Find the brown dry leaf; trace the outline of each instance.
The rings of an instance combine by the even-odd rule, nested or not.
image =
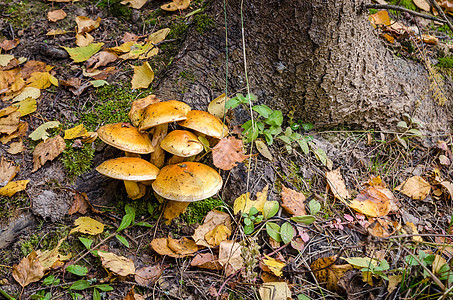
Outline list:
[[[16,111],[3,118],[0,118],[0,133],[4,133],[8,135],[12,134],[14,132],[18,129],[20,123],[20,119],[21,113],[18,111]]]
[[[152,240],[151,245],[154,251],[161,255],[166,255],[171,257],[178,258],[189,256],[192,256],[199,249],[194,242],[185,238],[181,240],[177,240],[170,238],[159,238]]]
[[[438,5],[443,8],[448,12],[453,12],[453,2],[450,0],[447,0],[443,1]]]
[[[242,246],[238,242],[230,241],[222,241],[220,244],[219,254],[219,258],[218,262],[225,268],[225,276],[229,276],[233,274],[244,266],[244,260],[241,255],[242,250]]]
[[[321,284],[325,284],[328,290],[337,292],[341,292],[341,289],[338,285],[338,281],[345,273],[353,268],[350,264],[339,265],[335,265],[336,257],[331,255],[330,257],[326,257],[320,258],[316,260],[312,263],[310,267],[314,274],[317,280]]]
[[[250,198],[250,192],[243,194],[236,199],[235,200],[233,206],[235,216],[240,210],[243,214],[244,213],[248,214],[251,208],[254,207],[259,211],[263,213],[264,211],[264,205],[267,200],[268,185],[266,185],[261,192],[257,192],[256,195],[257,200],[253,201]]]
[[[32,172],[36,171],[48,161],[52,160],[59,156],[66,148],[66,144],[64,140],[61,136],[58,135],[53,138],[48,139],[44,142],[40,142],[35,148],[33,154],[33,158],[34,166]]]
[[[11,181],[5,186],[1,188],[0,189],[0,196],[5,196],[9,197],[13,196],[17,192],[25,190],[27,185],[30,180],[21,180],[19,181]]]
[[[283,282],[284,280],[284,279],[274,275],[275,274],[269,273],[271,272],[267,272],[263,271],[261,275],[261,278],[263,282]]]
[[[99,17],[95,20],[82,16],[78,16],[75,20],[77,24],[77,33],[81,34],[83,33],[90,32],[100,26],[101,18]]]
[[[373,217],[381,217],[386,215],[390,212],[391,208],[391,199],[388,194],[384,193],[383,190],[378,187],[374,186],[369,186],[368,188],[360,192],[360,194],[353,200],[347,204],[351,208],[365,215]]]
[[[429,12],[431,8],[430,5],[427,0],[413,0],[414,4],[419,8],[427,12]]]
[[[129,113],[128,112],[129,119],[130,119],[133,126],[138,127],[142,119],[142,114],[146,107],[150,105],[162,101],[159,99],[154,95],[149,95],[145,97],[137,100],[136,100],[131,103],[131,109]]]
[[[135,281],[139,284],[143,286],[152,287],[156,281],[161,275],[163,271],[163,269],[161,265],[155,265],[153,266],[147,266],[137,269],[135,273]]]
[[[82,213],[80,214],[85,214],[90,206],[85,193],[75,193],[74,198],[74,200],[68,212],[69,215],[71,215],[77,212]]]
[[[134,70],[134,74],[131,82],[132,86],[133,89],[137,89],[148,88],[154,79],[154,73],[151,67],[148,62],[144,62],[142,66],[132,66]]]
[[[326,175],[328,185],[333,194],[335,198],[345,203],[345,200],[350,198],[351,197],[348,191],[347,191],[345,183],[343,178],[340,172],[340,168],[337,169],[332,171],[327,172]]]
[[[6,107],[0,110],[0,117],[3,117],[9,115],[14,112],[18,110],[18,108],[17,107],[9,106],[7,107]]]
[[[71,256],[72,255],[62,255],[59,251],[60,247],[62,243],[66,238],[65,236],[64,238],[60,239],[57,245],[51,250],[46,250],[42,252],[40,250],[36,251],[40,263],[44,271],[46,271],[52,268],[52,266],[59,265],[64,261],[68,260]]]
[[[135,275],[135,267],[134,263],[131,259],[108,252],[98,251],[98,254],[101,259],[103,266],[111,271],[116,274],[122,276]]]
[[[124,41],[124,43],[133,41],[134,42],[136,41],[142,37],[145,37],[143,36],[138,36],[133,33],[127,32],[125,32],[121,40],[123,43]]]
[[[89,76],[87,77],[91,77],[96,80],[106,80],[108,77],[113,75],[119,72],[119,70],[117,70],[115,66],[111,66],[113,67],[108,67],[103,70]],[[84,73],[84,77],[85,75],[87,73]]]
[[[263,285],[259,288],[259,292],[261,299],[262,300],[291,300],[292,298],[291,290],[289,288],[287,283],[285,282],[266,282],[262,284]]]
[[[400,185],[395,188],[395,190],[399,191],[407,196],[408,196],[415,200],[424,200],[428,195],[431,189],[431,186],[426,180],[419,176],[414,176],[409,178],[404,182]]]
[[[305,195],[294,190],[287,188],[282,184],[282,193],[281,191],[282,202],[281,206],[290,214],[296,216],[301,216],[306,215],[306,211],[304,202],[305,202]]]
[[[29,60],[31,61],[27,61],[21,70],[22,78],[26,79],[30,77],[32,73],[39,72],[46,72],[51,70],[51,67],[46,64],[46,63],[39,61]]]
[[[4,51],[8,51],[16,47],[20,42],[20,40],[16,38],[17,39],[11,40],[9,40],[5,39],[0,42],[0,48],[4,50]]]
[[[439,274],[440,275],[444,275],[446,274],[442,274],[442,267],[447,264],[447,260],[440,255],[436,254],[435,255],[434,260],[432,266],[432,271],[435,275]]]
[[[181,214],[185,212],[190,202],[185,202],[168,200],[163,213],[163,217],[167,219],[166,224],[170,224],[173,219],[178,217]]]
[[[135,9],[139,9],[143,7],[146,4],[147,0],[125,0],[120,3],[124,5],[125,5],[129,3],[131,7]]]
[[[65,11],[61,9],[58,10],[50,11],[47,13],[47,19],[51,22],[56,22],[65,18],[67,15]]]
[[[60,35],[68,33],[68,31],[60,29],[51,29],[53,30],[49,30],[46,34],[46,36],[53,36]]]
[[[98,52],[85,62],[85,66],[88,68],[95,69],[105,66],[117,60],[118,59],[118,55],[113,52],[104,50],[105,51]]]
[[[218,261],[217,257],[216,257],[211,253],[198,253],[192,260],[190,264],[191,266],[212,270],[220,270],[223,268],[222,267]]]
[[[269,149],[265,143],[259,140],[256,140],[255,143],[257,149],[259,153],[270,161],[274,161],[272,160],[274,159]]]
[[[190,3],[190,0],[173,0],[173,2],[168,3],[161,6],[161,9],[167,11],[172,11],[183,10],[189,7]]]
[[[421,37],[423,41],[423,42],[429,44],[433,45],[437,45],[439,41],[440,40],[436,37],[431,35],[424,34],[423,33]]]
[[[86,32],[84,33],[76,33],[76,45],[80,47],[85,47],[89,45],[94,42],[94,37],[88,33]]]
[[[403,278],[403,275],[401,274],[399,275],[391,275],[387,277],[389,278],[388,283],[387,290],[389,294],[390,294],[398,287],[401,282]]]
[[[423,242],[423,238],[420,236],[418,236],[418,231],[416,225],[411,222],[406,222],[403,226],[402,231],[407,234],[416,235],[412,237],[413,241],[418,242]]]
[[[23,287],[24,287],[33,282],[39,281],[44,275],[44,271],[42,265],[41,265],[36,252],[32,251],[28,256],[22,259],[18,265],[14,265],[13,268],[12,274],[15,280]]]
[[[381,238],[385,238],[390,236],[390,234],[387,229],[386,227],[388,227],[388,224],[385,223],[385,221],[378,219],[377,218],[374,222],[367,227],[367,231],[373,236]]]
[[[93,85],[88,81],[83,82],[81,78],[72,77],[67,80],[60,80],[60,82],[63,86],[67,86],[68,88],[74,95],[79,96],[90,86]]]
[[[231,136],[227,138],[222,138],[216,146],[212,148],[213,163],[217,167],[223,170],[230,170],[235,167],[238,162],[242,162],[250,156],[244,154],[243,145],[243,141]]]
[[[0,187],[2,187],[12,180],[19,171],[20,170],[19,166],[16,166],[14,162],[8,160],[2,156],[0,158]]]
[[[446,181],[442,181],[440,184],[447,190],[450,196],[450,198],[453,198],[453,183]]]
[[[231,232],[231,219],[229,214],[215,210],[211,210],[206,216],[202,225],[195,229],[194,233],[192,237],[196,244],[201,246],[210,247],[209,243],[205,239],[205,235],[217,227],[217,226],[222,225],[226,226]]]
[[[145,300],[145,298],[139,294],[136,294],[134,290],[135,286],[134,285],[124,298],[121,299],[124,300]]]
[[[19,140],[21,141],[11,143],[9,146],[9,149],[5,150],[9,153],[15,155],[13,154],[17,154],[23,151],[24,151],[24,146],[22,140]]]
[[[3,144],[5,144],[9,142],[15,138],[25,135],[28,129],[28,123],[26,122],[20,121],[20,122],[16,130],[11,134],[0,138],[0,142]],[[0,118],[0,122],[1,124],[1,120]],[[1,125],[0,127],[1,129]]]
[[[231,230],[226,226],[222,224],[220,224],[213,229],[207,233],[206,233],[204,237],[205,241],[209,244],[210,247],[215,247],[219,246],[221,242],[228,239],[231,234]]]

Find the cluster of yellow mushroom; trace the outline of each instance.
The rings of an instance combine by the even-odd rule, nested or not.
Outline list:
[[[100,173],[111,178],[123,180],[128,196],[134,200],[143,197],[146,192],[146,186],[151,185],[156,194],[168,200],[191,202],[205,199],[216,194],[222,188],[222,179],[216,170],[206,165],[191,160],[205,148],[198,138],[201,135],[220,139],[228,135],[228,129],[219,119],[205,111],[191,110],[190,106],[182,102],[174,100],[160,102],[155,96],[149,96],[134,102],[129,115],[132,124],[126,123],[107,124],[99,128],[97,132],[100,139],[107,144],[126,152],[124,157],[116,158],[104,162],[95,169]],[[167,134],[169,124],[175,122],[186,129],[174,130]],[[144,154],[150,154],[150,161],[140,158]],[[165,151],[174,156],[166,160]]]

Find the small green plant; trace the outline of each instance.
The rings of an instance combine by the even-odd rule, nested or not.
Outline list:
[[[407,142],[410,138],[423,136],[422,135],[422,134],[418,128],[420,128],[422,124],[418,121],[412,118],[409,114],[405,113],[403,116],[405,120],[401,121],[397,124],[398,129],[402,132],[397,134],[396,134],[395,138],[400,144],[404,146],[404,148],[408,148],[408,146]]]
[[[263,214],[259,214],[259,211],[254,207],[252,207],[249,212],[248,214],[244,213],[242,213],[243,219],[244,225],[245,223],[244,230],[244,234],[249,235],[247,234],[251,234],[254,230],[255,223],[261,223],[264,218]]]

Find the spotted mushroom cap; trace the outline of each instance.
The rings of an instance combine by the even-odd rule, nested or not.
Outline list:
[[[159,172],[159,168],[158,168],[149,162],[143,159],[136,157],[122,157],[118,158],[112,159],[105,161],[96,168],[97,171],[103,175],[112,178],[120,180],[135,181],[135,182],[153,180],[156,178]]]
[[[182,102],[174,100],[169,100],[171,101],[160,102],[149,105],[143,112],[142,115],[143,119],[142,120],[139,127],[140,131],[143,131],[155,126],[162,124],[169,123],[176,121],[185,120],[187,113],[191,110],[190,106]]]
[[[167,135],[161,142],[160,147],[166,151],[172,154],[183,157],[188,157],[199,154],[203,150],[203,146],[198,140],[197,136],[191,132],[184,130],[174,130]]]
[[[149,137],[147,133],[141,133],[134,127],[128,123],[116,123],[114,124],[108,124],[103,126],[99,128],[97,132],[100,139],[107,144],[114,147],[127,152],[134,153],[143,154],[147,154],[153,152],[154,150]]]
[[[189,128],[201,133],[220,139],[224,137],[228,134],[228,128],[217,118],[208,112],[196,110],[192,110],[187,113],[187,118],[184,120],[177,123],[184,127]]]
[[[221,177],[216,170],[206,165],[196,162],[185,162],[177,164],[168,165],[161,169],[161,171],[152,185],[155,192],[156,193],[164,198],[175,201],[192,202],[202,200],[210,197],[216,194],[221,189],[223,181]]]

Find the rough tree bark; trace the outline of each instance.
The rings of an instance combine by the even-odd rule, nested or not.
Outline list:
[[[362,0],[268,0],[244,0],[243,8],[247,59],[251,91],[258,96],[259,102],[268,104],[272,108],[288,111],[294,106],[297,118],[314,123],[319,128],[343,124],[368,128],[394,129],[397,122],[402,120],[402,113],[408,113],[423,121],[428,132],[442,132],[448,130],[452,120],[451,107],[452,86],[449,81],[445,87],[449,100],[445,106],[439,106],[431,96],[427,71],[422,64],[398,58],[386,49],[367,19],[363,4],[369,2]],[[185,101],[201,109],[206,109],[207,104],[225,90],[225,61],[224,0],[213,0],[206,13],[216,22],[213,29],[201,35],[194,30],[190,31],[180,53],[166,76],[156,87],[156,94],[163,99],[176,99]],[[245,81],[243,61],[240,16],[241,0],[225,0],[227,9],[229,57],[229,94],[242,90],[245,95]],[[182,79],[179,74],[183,71],[193,73],[195,81]],[[236,114],[240,123],[242,114],[239,110]]]

